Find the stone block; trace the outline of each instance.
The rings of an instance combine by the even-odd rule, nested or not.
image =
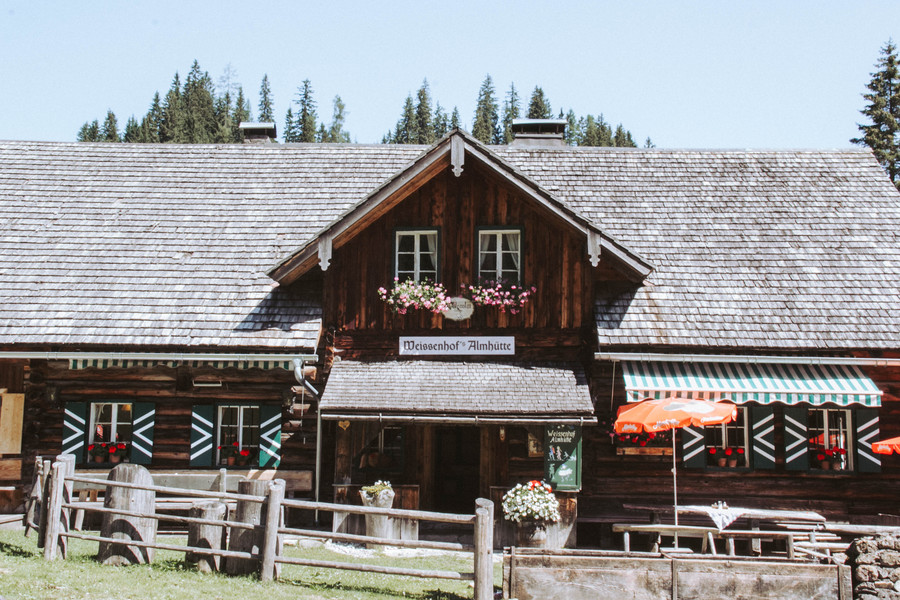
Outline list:
[[[864,564],[857,567],[854,571],[854,576],[857,581],[862,582],[872,582],[879,579],[880,571],[875,565]]]
[[[882,565],[889,567],[895,567],[900,566],[900,552],[893,550],[882,550],[878,555],[878,562]]]

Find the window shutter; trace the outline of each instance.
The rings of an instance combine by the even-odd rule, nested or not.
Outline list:
[[[148,465],[152,462],[156,404],[147,402],[139,402],[132,405],[132,447],[130,455],[130,461],[135,464]]]
[[[682,461],[685,468],[703,468],[706,464],[706,437],[704,428],[700,427],[683,427],[681,431],[683,456]],[[672,431],[673,436],[676,431]]]
[[[205,467],[212,466],[214,453],[214,418],[215,407],[210,405],[196,405],[192,407],[191,426],[190,466]]]
[[[754,469],[775,469],[774,421],[774,407],[770,405],[748,406],[751,425],[751,463]]]
[[[879,433],[879,417],[877,408],[858,408],[853,411],[856,425],[856,453],[857,457],[856,468],[858,472],[876,473],[881,471],[881,461],[871,448],[872,443],[878,441]]]
[[[63,428],[62,454],[75,455],[77,464],[85,461],[85,447],[88,424],[88,404],[84,402],[67,402],[64,409]]]
[[[260,412],[259,467],[264,468],[274,468],[280,466],[281,450],[281,425],[282,413],[281,406],[261,405]]]
[[[800,405],[785,406],[784,411],[785,465],[786,469],[791,470],[805,471],[809,469],[808,415],[808,407],[805,403]]]

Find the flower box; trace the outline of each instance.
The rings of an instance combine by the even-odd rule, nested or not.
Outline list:
[[[643,447],[637,446],[618,446],[616,450],[617,455],[627,455],[650,456],[654,455],[659,456],[671,456],[673,451],[671,447],[659,447],[647,446]]]

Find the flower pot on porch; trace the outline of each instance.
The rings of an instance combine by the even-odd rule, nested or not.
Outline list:
[[[827,460],[823,460],[824,461],[821,461],[819,467],[823,470],[831,470],[831,461]]]
[[[547,526],[543,521],[523,521],[516,524],[516,545],[520,547],[537,548],[543,548],[547,546],[548,537]]]
[[[111,454],[109,457],[109,462],[113,464],[116,464],[121,462],[121,456],[117,454]]]
[[[728,461],[727,457],[723,456],[717,458],[717,466],[720,467],[724,467],[726,466]]]
[[[232,466],[235,464],[236,458],[233,456],[231,456],[226,458],[226,465],[228,466]]]
[[[93,462],[97,463],[101,463],[104,462],[104,456],[98,454],[93,456]]]
[[[738,459],[736,458],[729,458],[728,461],[728,467],[733,468],[737,467],[738,463]]]
[[[367,536],[385,539],[394,539],[392,519],[390,517],[382,515],[369,515],[365,515],[366,531]],[[360,493],[361,500],[364,506],[382,508],[391,508],[395,497],[395,492],[391,489],[384,489],[374,494],[369,494],[361,490]],[[376,544],[367,544],[367,548],[374,549],[380,546]]]

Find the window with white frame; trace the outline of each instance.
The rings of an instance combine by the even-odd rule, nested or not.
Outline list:
[[[831,470],[852,470],[852,434],[850,409],[835,409],[811,408],[808,412],[807,428],[809,445],[810,467],[814,469]]]
[[[748,455],[748,443],[747,410],[743,407],[737,407],[737,418],[729,423],[705,427],[706,445],[709,466],[737,468],[749,468]]]
[[[108,402],[91,404],[89,444],[96,444],[118,442],[127,443],[131,441],[132,425],[132,403]]]
[[[216,462],[222,464],[247,463],[255,457],[258,451],[259,441],[259,406],[222,405],[218,407],[217,446]],[[229,461],[229,457],[236,460]]]
[[[519,283],[521,276],[521,231],[517,229],[483,229],[479,231],[478,256],[478,270],[479,278],[483,280],[493,280],[498,282]]]
[[[431,280],[436,282],[438,270],[438,231],[433,230],[397,231],[395,241],[396,255],[395,265],[396,263],[395,275],[401,282],[410,279],[417,281]]]

